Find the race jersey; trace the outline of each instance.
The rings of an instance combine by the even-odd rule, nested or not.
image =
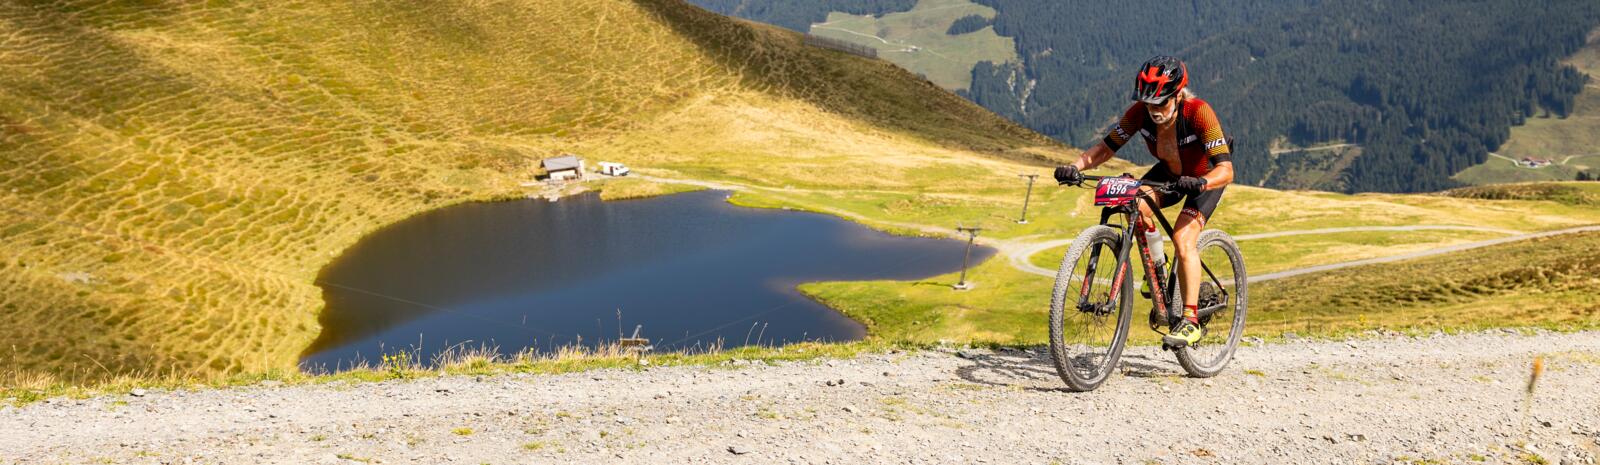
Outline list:
[[[1179,160],[1161,160],[1174,175],[1199,177],[1209,173],[1215,164],[1230,160],[1231,142],[1226,138],[1213,110],[1205,101],[1192,96],[1179,103],[1178,118],[1176,125]],[[1159,158],[1155,136],[1156,124],[1150,119],[1145,104],[1136,102],[1126,110],[1120,121],[1109,130],[1103,141],[1113,151],[1120,150],[1136,133],[1143,137],[1150,152]]]

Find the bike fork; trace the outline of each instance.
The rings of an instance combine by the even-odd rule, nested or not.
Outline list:
[[[1080,288],[1080,298],[1076,307],[1081,311],[1083,311],[1091,294],[1098,263],[1098,259],[1102,249],[1100,245],[1095,245],[1091,251],[1088,264],[1084,274],[1084,281]]]
[[[1119,300],[1124,278],[1129,268],[1128,261],[1132,229],[1127,229],[1121,242],[1122,246],[1116,250],[1116,267],[1109,292],[1108,308],[1113,308],[1120,303]],[[1087,303],[1093,285],[1099,258],[1102,248],[1097,245],[1091,250],[1088,264],[1085,271],[1084,282],[1080,287],[1080,298],[1077,306],[1081,312]],[[1103,309],[1094,309],[1098,312]]]
[[[1125,228],[1120,242],[1120,246],[1116,251],[1116,269],[1113,275],[1107,303],[1108,307],[1108,312],[1120,305],[1120,298],[1127,272],[1130,268],[1129,259],[1132,237],[1132,228]],[[1093,253],[1091,267],[1097,262],[1099,250],[1098,247]]]

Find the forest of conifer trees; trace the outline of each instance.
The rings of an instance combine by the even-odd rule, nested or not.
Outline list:
[[[1354,191],[1416,192],[1453,188],[1452,174],[1479,163],[1509,137],[1509,128],[1534,115],[1566,116],[1589,77],[1559,62],[1585,45],[1586,36],[1600,25],[1600,3],[1592,0],[1482,0],[1442,2],[1427,0],[1219,0],[1178,4],[1158,0],[974,0],[998,11],[994,20],[962,18],[951,30],[993,25],[999,35],[1015,38],[1022,63],[979,63],[966,98],[1067,144],[1085,147],[1097,142],[1107,127],[1127,106],[1134,67],[1155,54],[1174,54],[1189,63],[1192,89],[1214,106],[1230,136],[1238,139],[1235,158],[1239,182],[1269,186]],[[915,2],[867,1],[695,0],[718,11],[803,30],[828,10],[878,14],[909,9]],[[1301,146],[1336,142],[1360,144],[1360,157],[1340,163],[1295,151],[1279,158],[1268,151],[1275,141]],[[1287,184],[1279,169],[1339,170],[1314,186]],[[1118,155],[1141,162],[1151,161],[1141,144],[1131,144]]]

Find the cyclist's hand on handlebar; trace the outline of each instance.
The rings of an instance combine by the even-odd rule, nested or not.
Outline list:
[[[1206,180],[1200,177],[1188,176],[1182,176],[1176,182],[1172,183],[1171,187],[1175,192],[1187,195],[1194,195],[1203,191],[1207,184]]]
[[[1084,176],[1080,170],[1074,166],[1069,165],[1065,166],[1058,166],[1054,172],[1054,177],[1058,184],[1068,184],[1076,186],[1081,185],[1084,181]]]

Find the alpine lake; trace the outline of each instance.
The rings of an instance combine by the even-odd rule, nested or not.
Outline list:
[[[427,365],[442,351],[490,348],[507,355],[531,349],[546,352],[570,345],[595,346],[638,334],[658,351],[690,350],[751,344],[778,345],[800,341],[848,341],[864,337],[864,326],[796,291],[798,284],[820,281],[910,280],[959,271],[966,241],[895,236],[832,216],[784,210],[744,208],[729,204],[724,191],[699,191],[652,198],[604,202],[593,192],[551,201],[536,199],[455,205],[409,218],[365,237],[324,269],[317,280],[327,305],[319,319],[324,331],[301,358],[302,370],[327,372],[379,361],[383,354],[405,350]],[[996,253],[992,248],[973,246],[972,266]]]

